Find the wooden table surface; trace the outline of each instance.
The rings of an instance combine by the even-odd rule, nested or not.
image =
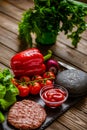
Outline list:
[[[21,43],[18,38],[18,24],[21,19],[22,15],[23,12],[29,8],[33,6],[33,0],[0,0],[0,67],[4,68],[8,67],[10,70],[10,60],[13,55],[22,50],[22,46]],[[53,57],[56,59],[76,68],[80,69],[86,72],[87,72],[87,30],[82,34],[82,38],[78,45],[78,46],[75,50],[70,43],[71,41],[66,38],[63,33],[60,34],[57,39],[56,44],[49,48],[53,51]],[[48,130],[87,130],[87,96],[71,108],[65,113],[51,124],[50,126],[45,129]]]

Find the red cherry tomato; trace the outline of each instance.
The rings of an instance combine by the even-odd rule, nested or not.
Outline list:
[[[47,81],[46,79],[46,85],[51,85],[49,86],[53,85],[53,82],[52,81],[48,79]]]
[[[47,71],[49,72],[45,72],[43,75],[43,78],[51,78],[55,79],[55,76],[53,72]]]
[[[38,82],[41,82],[43,78],[41,77],[43,76],[37,75],[36,75],[32,77],[32,80],[38,80]]]
[[[25,97],[29,95],[30,89],[27,85],[20,85],[22,84],[18,85],[19,95],[21,97]]]
[[[13,78],[12,81],[12,82],[16,87],[20,84],[17,82],[17,79]]]
[[[21,82],[29,82],[30,80],[31,79],[27,76],[21,76],[20,79]]]
[[[52,86],[53,86],[53,82],[51,80],[47,79],[48,80],[44,80],[40,83],[41,85],[41,87],[43,87],[47,85]]]
[[[41,88],[41,86],[38,82],[34,82],[33,85],[29,85],[30,89],[30,93],[35,95],[39,93]]]

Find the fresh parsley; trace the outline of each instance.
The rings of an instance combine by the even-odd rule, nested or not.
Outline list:
[[[87,26],[86,19],[85,21],[85,16],[87,16],[87,4],[80,2],[78,2],[74,0],[34,0],[34,7],[33,7],[25,12],[21,21],[19,24],[19,36],[21,40],[27,43],[32,47],[32,38],[31,33],[35,33],[36,35],[36,42],[42,44],[47,44],[51,45],[56,39],[56,36],[60,33],[58,32],[64,31],[65,35],[67,35],[67,37],[72,39],[72,45],[76,48],[79,41],[81,38],[81,33],[86,30]],[[52,38],[53,36],[53,40]]]

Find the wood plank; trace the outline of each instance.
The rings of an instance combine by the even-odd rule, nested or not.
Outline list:
[[[18,39],[18,21],[20,20],[21,16],[21,12],[27,9],[33,5],[33,4],[32,0],[14,0],[16,1],[8,0],[3,0],[4,4],[2,10],[3,13],[1,13],[0,18],[0,57],[0,67],[4,68],[5,67],[10,67],[10,60],[12,56],[16,54],[16,52],[20,51],[21,47],[20,49],[21,44],[19,40]],[[74,65],[79,68],[87,72],[87,35],[87,31],[82,34],[82,38],[77,49],[73,49],[71,45],[67,43],[66,42],[63,36],[59,37],[57,42],[54,47],[53,45],[51,48],[52,49],[54,54],[53,57],[57,59],[73,65],[74,67]],[[75,105],[76,106],[72,108],[68,111],[62,116],[56,120],[53,124],[46,129],[47,130],[54,130],[52,129],[59,130],[86,130],[87,128],[87,98],[84,98],[82,101]],[[43,48],[45,51],[44,47]],[[63,38],[63,42],[62,40]]]
[[[81,119],[83,122],[84,120],[84,124],[86,128],[87,126],[86,127],[87,122],[87,118],[86,113],[82,112],[84,111],[79,110],[74,107],[73,107],[69,110],[68,115],[69,113],[69,111],[72,116],[75,115],[76,116],[77,114],[77,117]],[[78,103],[77,102],[77,104],[78,104]],[[85,106],[85,105],[84,104],[84,106]],[[67,113],[66,112],[66,114],[67,114]]]
[[[20,43],[20,42],[17,35],[11,32],[8,32],[10,31],[3,29],[5,28],[0,27],[0,42],[6,46],[16,51],[16,52],[19,51]]]
[[[81,129],[82,130],[82,129],[86,130],[87,128],[87,97],[85,98],[76,104],[75,107],[73,107],[62,116],[57,120],[62,123],[64,123],[62,124],[66,126],[70,129],[73,130],[73,129],[77,130]],[[82,110],[82,106],[84,106],[83,108]],[[84,108],[85,106],[85,110]],[[77,106],[79,107],[76,107]]]
[[[62,124],[66,126],[71,130],[86,130],[87,126],[86,123],[75,115],[71,113],[69,112],[71,111],[67,111],[63,116],[59,117],[58,121]]]
[[[82,35],[83,39],[87,40],[87,30],[83,32]]]
[[[30,3],[33,3],[33,0],[29,1],[29,2],[25,0],[25,2],[22,1],[24,0],[19,1],[21,0],[17,1],[14,1],[8,0],[8,3],[7,0],[4,0],[1,4],[0,10],[5,13],[11,16],[12,17],[16,18],[16,19],[20,20],[21,16],[24,11],[25,10],[22,10],[18,8],[11,4],[12,3],[16,4],[17,6],[19,2],[19,4],[21,7],[20,2],[24,3],[23,4],[23,8],[25,4],[26,7],[26,3],[28,5],[29,4],[30,6]],[[82,35],[83,38],[87,40],[87,31],[85,31]],[[30,8],[30,7],[31,6],[27,7]],[[10,3],[9,4],[9,2],[10,2]],[[5,6],[4,7],[4,5],[5,5]]]
[[[1,13],[0,14],[0,26],[16,34],[18,34],[18,21],[13,19],[12,18],[5,15]]]
[[[16,18],[16,19],[20,20],[22,16],[21,16],[24,11],[18,8],[11,4],[6,1],[3,1],[1,4],[1,8],[0,8],[2,12],[6,13],[7,14],[12,17]],[[87,36],[86,38],[87,34],[87,31],[85,31],[82,35],[83,38],[87,40]],[[25,3],[23,4],[26,4],[26,0]],[[29,5],[30,0],[28,3]],[[19,2],[21,1],[16,1]],[[14,2],[13,0],[12,2]],[[22,2],[23,2],[23,1],[22,0]],[[5,5],[5,6],[4,7],[4,5]]]
[[[52,59],[54,59],[58,61],[59,62],[61,62],[65,64],[70,66],[70,68],[74,68],[77,69],[79,68],[75,66],[68,61],[66,61],[59,57],[54,55],[52,55]]]
[[[16,54],[16,52],[15,52],[9,48],[8,49],[5,45],[4,47],[0,42],[0,63],[1,63],[9,67],[10,69],[10,61],[12,56]],[[9,52],[10,52],[10,53],[9,54]]]
[[[8,47],[12,49],[16,52],[23,51],[21,50],[27,49],[27,46],[25,45],[21,45],[24,44],[19,41],[21,40],[19,40],[17,35],[11,32],[8,32],[10,31],[3,29],[5,28],[0,27],[0,41],[2,45],[3,43],[3,45]],[[65,62],[66,64],[70,64],[68,65],[75,67],[69,63],[66,62],[60,58],[53,55],[52,58],[56,59],[58,61]],[[44,53],[44,55],[45,55],[45,54]]]
[[[82,100],[81,99],[81,103],[80,101],[77,105],[74,106],[79,110],[82,111],[87,114],[87,97]]]
[[[7,66],[1,63],[0,64],[0,69],[9,68]]]
[[[58,56],[63,59],[67,61],[70,61],[71,59],[71,64],[75,63],[73,64],[78,66],[77,67],[81,66],[79,67],[83,68],[84,63],[85,65],[85,69],[87,72],[86,68],[87,70],[86,61],[87,63],[87,59],[86,55],[85,57],[78,52],[73,49],[68,50],[70,49],[68,48],[67,51],[64,51],[65,47],[67,48],[67,47],[63,45],[61,43],[57,43],[59,44],[53,47],[52,48],[52,49],[54,52],[56,48],[57,56]],[[14,51],[18,51],[20,47],[18,49],[17,45],[19,44],[19,40],[17,39],[17,35],[14,41],[14,38],[13,40],[14,35],[12,35],[12,40],[13,38],[12,42],[14,43],[13,46],[14,44],[16,48],[12,47],[16,50]],[[5,38],[6,36],[4,35],[8,35],[5,33],[3,33],[3,37],[1,37],[5,40],[4,36]],[[10,42],[9,46],[11,43],[10,39],[8,39],[9,41],[7,42]],[[73,63],[72,60],[72,56],[73,58]],[[82,58],[83,59],[80,58],[81,56]],[[81,61],[83,62],[78,62]],[[2,34],[2,31],[1,32]]]
[[[87,45],[86,42],[82,39],[82,42],[78,44],[77,50],[79,51],[80,50],[83,53],[87,54],[87,51],[84,51],[84,49],[86,49],[87,48]],[[68,46],[73,47],[71,46],[71,41],[68,41],[62,33],[58,38],[59,41],[62,42],[63,44],[68,45]],[[11,6],[11,3],[10,6],[8,6],[8,8],[7,8],[7,6],[6,6],[6,9],[9,9],[10,6]],[[9,14],[12,16],[12,13]],[[8,10],[7,12],[9,12]],[[14,17],[16,17],[15,15]],[[20,19],[21,16],[19,18]],[[7,5],[7,4],[6,4]],[[9,5],[9,4],[8,4]],[[12,5],[13,6],[13,5]],[[11,7],[12,8],[12,7]],[[18,13],[18,12],[17,12]],[[86,35],[86,34],[85,34]],[[84,45],[83,45],[84,44]],[[81,49],[81,50],[80,49]]]
[[[51,127],[48,127],[44,130],[70,130],[65,126],[60,123],[61,122],[56,121],[49,126]]]
[[[4,29],[5,28],[0,27],[0,41],[2,45],[3,43],[3,45],[8,47],[12,49],[16,52],[23,51],[21,50],[27,49],[27,48],[26,44],[20,43],[22,42],[18,39],[18,35],[15,34],[9,31]]]
[[[15,18],[15,19],[20,21],[20,20],[22,16],[22,14],[24,11],[18,8],[11,4],[6,1],[3,1],[0,6],[0,11],[7,15],[11,16],[9,17]]]
[[[59,57],[60,57],[66,61],[68,61],[72,64],[76,66],[80,69],[87,72],[87,56],[80,53],[74,49],[72,48],[67,47],[67,46],[62,44],[59,42],[56,43],[56,44],[51,47],[51,49],[53,52],[53,54]]]
[[[17,7],[21,9],[26,10],[33,7],[34,5],[33,0],[14,0],[16,1],[12,0],[5,0]]]
[[[75,50],[80,52],[86,55],[87,55],[87,41],[82,37],[79,43],[78,44],[77,48],[75,48]],[[62,31],[59,36],[57,38],[57,42],[59,42],[63,43],[63,44],[68,46],[72,48],[74,48],[71,43],[72,42],[71,39],[67,39],[67,38],[63,33]],[[85,31],[85,35],[87,36],[86,33],[87,35],[87,31]],[[85,50],[85,51],[84,52],[84,50]]]

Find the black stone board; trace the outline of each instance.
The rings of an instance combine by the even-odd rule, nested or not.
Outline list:
[[[47,117],[45,121],[41,126],[41,127],[36,130],[44,130],[46,128],[52,123],[60,116],[65,112],[71,107],[77,103],[81,100],[83,100],[81,99],[85,97],[83,96],[76,98],[78,97],[74,98],[76,97],[68,97],[67,101],[60,106],[61,107],[55,108],[50,108],[46,106],[45,105],[43,101],[41,100],[39,95],[35,96],[30,96],[27,98],[37,102],[38,103],[44,107],[46,111],[47,115]],[[16,129],[7,123],[7,111],[5,114],[6,119],[4,123],[0,124],[0,130],[18,130]],[[73,68],[65,64],[63,65],[64,64],[60,62],[62,66],[61,69],[61,70],[64,69],[62,70],[66,69],[70,69]],[[23,100],[19,98],[18,98],[18,100]]]

